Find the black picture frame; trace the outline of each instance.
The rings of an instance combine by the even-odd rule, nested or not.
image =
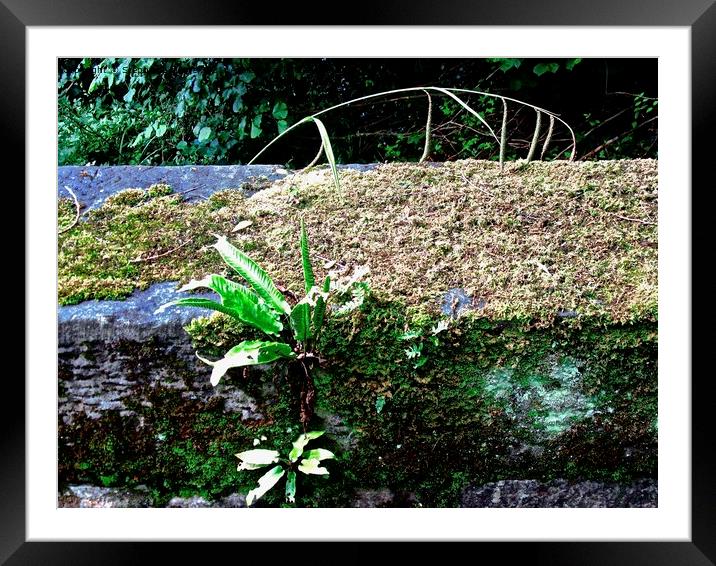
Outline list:
[[[25,137],[25,34],[27,26],[110,25],[342,25],[578,25],[688,26],[691,32],[692,66],[692,117],[692,156],[692,185],[691,189],[692,209],[692,229],[706,223],[707,207],[693,207],[693,198],[713,190],[712,168],[714,112],[716,103],[716,7],[713,0],[552,0],[547,2],[463,0],[397,2],[386,0],[347,4],[352,19],[341,20],[343,10],[323,9],[320,3],[294,3],[268,13],[263,3],[242,1],[202,3],[184,0],[0,0],[0,130],[10,142],[4,152],[5,162],[13,165],[24,187]],[[511,561],[534,564],[637,565],[703,565],[716,563],[716,470],[712,459],[714,399],[711,373],[705,370],[688,376],[669,376],[678,379],[691,379],[692,403],[692,534],[690,542],[580,542],[482,543],[474,559],[487,561],[492,554]],[[25,542],[25,423],[24,404],[14,400],[25,399],[25,385],[8,369],[4,386],[6,403],[2,411],[0,485],[0,564],[129,564],[150,562],[155,550],[164,562],[206,560],[217,551],[227,550],[226,545],[145,543],[91,543]],[[692,353],[706,352],[707,333],[698,333],[695,325],[700,317],[692,317]],[[708,284],[708,277],[696,278],[694,271],[707,262],[694,261],[691,276],[693,294],[699,281]],[[259,550],[257,545],[242,543],[242,562]],[[375,551],[352,543],[357,549],[347,556],[374,555]],[[275,556],[291,556],[279,549]],[[25,201],[18,206],[27,212]],[[692,236],[694,246],[700,241]]]

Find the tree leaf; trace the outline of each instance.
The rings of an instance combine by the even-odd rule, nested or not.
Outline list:
[[[231,349],[225,354],[224,358],[214,362],[206,359],[197,354],[197,357],[209,365],[213,366],[210,382],[215,387],[230,368],[264,364],[283,358],[291,358],[296,357],[290,345],[283,343],[252,340],[242,342]]]
[[[559,68],[559,63],[541,63],[536,65],[533,69],[534,74],[540,76],[548,72],[553,73],[557,72]]]
[[[310,338],[311,334],[311,316],[310,305],[305,300],[300,302],[292,309],[290,316],[290,320],[294,333],[295,339],[300,342],[303,342]]]
[[[238,223],[232,230],[232,232],[236,232],[244,229],[247,228],[253,224],[253,222],[248,220],[243,220]]]
[[[167,130],[167,126],[164,124],[160,124],[159,126],[155,126],[156,135],[157,137],[161,137],[165,134]]]
[[[213,245],[219,252],[226,263],[246,280],[261,298],[270,306],[275,309],[280,313],[287,314],[291,314],[291,308],[281,293],[270,278],[263,269],[245,254],[230,244],[225,237],[219,236],[217,242]]]
[[[290,471],[287,473],[286,486],[285,491],[286,501],[290,503],[295,503],[296,487],[296,471]]]
[[[304,459],[299,463],[298,470],[305,474],[316,475],[330,475],[327,469],[323,467],[320,467],[320,462],[315,459]]]
[[[565,64],[566,69],[570,71],[572,71],[574,67],[582,61],[582,59],[580,58],[575,58],[571,59],[568,59]]]
[[[212,132],[211,128],[207,126],[205,126],[200,129],[198,137],[199,142],[203,142],[207,141],[210,137]]]
[[[308,239],[303,218],[301,218],[301,230],[300,243],[302,263],[306,293],[308,293],[315,284],[315,280],[313,270],[311,265],[309,252]]]
[[[281,101],[277,101],[274,106],[272,112],[273,117],[278,120],[284,120],[288,115],[288,108],[285,102]]]
[[[228,311],[221,311],[270,335],[278,335],[284,327],[276,311],[268,306],[264,300],[251,290],[220,275],[212,274],[203,279],[192,281],[178,290],[182,292],[188,291],[198,288],[210,288],[221,296],[222,304]]]
[[[258,138],[262,134],[262,130],[260,126],[262,119],[262,115],[258,114],[253,118],[251,126],[250,137],[252,139]]]
[[[255,501],[259,499],[273,487],[281,478],[285,474],[285,470],[279,465],[277,465],[260,478],[259,478],[257,487],[248,492],[246,499],[247,506],[251,506]]]
[[[232,106],[232,111],[235,113],[239,112],[243,106],[242,102],[242,98],[238,95],[234,100]]]
[[[303,454],[303,450],[306,445],[309,441],[319,437],[323,435],[326,431],[313,431],[307,433],[301,434],[293,443],[293,448],[289,454],[289,458],[290,462],[295,462]]]

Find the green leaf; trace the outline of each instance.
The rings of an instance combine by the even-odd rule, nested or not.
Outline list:
[[[160,124],[159,126],[155,126],[156,135],[157,137],[161,137],[165,134],[167,130],[167,126],[164,124]]]
[[[137,91],[133,88],[129,88],[127,93],[124,95],[123,100],[128,103],[132,101],[135,93]]]
[[[239,77],[240,80],[246,83],[250,83],[255,77],[254,73],[250,71],[247,71],[240,74]]]
[[[230,368],[264,364],[283,358],[292,358],[296,356],[289,345],[284,343],[258,341],[253,340],[241,342],[228,351],[223,358],[215,362],[205,359],[197,354],[197,357],[213,367],[210,382],[215,387]]]
[[[285,102],[281,101],[277,101],[274,106],[272,112],[273,117],[278,120],[284,120],[288,115],[288,108]]]
[[[250,137],[252,139],[258,138],[262,134],[262,130],[260,126],[262,119],[262,115],[258,114],[253,118],[251,126]]]
[[[219,236],[217,242],[213,245],[219,252],[226,263],[246,280],[261,298],[270,306],[275,309],[280,313],[287,314],[291,314],[291,308],[281,293],[263,269],[259,266],[245,254],[230,244],[225,237]]]
[[[311,314],[309,302],[300,301],[291,311],[290,318],[291,325],[294,331],[295,339],[300,342],[305,341],[311,337]]]
[[[278,462],[279,456],[279,452],[274,450],[262,449],[255,449],[242,452],[235,455],[242,462],[237,469],[239,471],[246,469],[255,469],[269,465]]]
[[[190,297],[186,297],[164,304],[157,309],[153,314],[158,314],[170,307],[175,306],[188,306],[213,310],[226,314],[233,317],[235,314],[234,310],[220,303],[209,299]]]
[[[303,450],[306,445],[309,441],[319,437],[323,435],[326,431],[313,431],[307,433],[301,434],[293,443],[293,448],[289,454],[289,458],[290,462],[295,462],[303,454]]]
[[[320,461],[313,459],[304,459],[299,463],[298,470],[305,474],[318,475],[330,475],[327,469],[323,467],[320,467]]]
[[[247,495],[246,500],[247,506],[251,506],[254,502],[260,498],[272,488],[281,478],[285,474],[285,470],[279,465],[277,465],[261,477],[258,481],[258,486],[250,491]]]
[[[201,128],[199,132],[198,139],[200,142],[204,142],[208,140],[210,138],[212,131],[210,127],[206,126],[205,126]]]
[[[572,71],[574,67],[582,61],[582,59],[580,58],[575,58],[571,59],[568,59],[565,65],[566,69],[570,71]]]
[[[303,218],[301,218],[301,230],[300,243],[302,263],[304,276],[305,288],[307,294],[315,284],[315,280],[313,270],[311,265],[309,252],[308,239]]]
[[[306,451],[303,455],[305,459],[314,459],[318,461],[335,458],[335,455],[331,451],[321,448]]]
[[[548,72],[555,73],[559,68],[559,63],[539,63],[533,68],[533,72],[538,76],[540,76]]]
[[[230,310],[229,314],[235,318],[252,326],[270,335],[278,335],[284,327],[280,320],[280,314],[268,306],[262,298],[249,289],[219,275],[213,274],[201,280],[192,281],[178,290],[182,292],[188,291],[198,288],[210,288],[221,296],[223,306]]]
[[[239,112],[239,110],[243,107],[242,100],[240,96],[237,96],[234,100],[233,104],[232,105],[232,111],[235,113]]]
[[[295,503],[296,487],[296,471],[290,471],[287,473],[286,486],[285,491],[286,501],[290,503]]]
[[[315,337],[320,331],[324,322],[327,302],[322,295],[318,295],[313,315],[313,333]],[[330,276],[326,276],[322,290],[326,295],[330,290]]]
[[[183,152],[187,150],[188,146],[187,142],[185,141],[180,141],[177,145],[177,149],[178,149]]]
[[[281,134],[288,128],[288,122],[285,120],[279,120],[278,119],[277,124],[278,133]]]
[[[375,404],[376,412],[380,413],[384,407],[386,402],[385,397],[381,396],[379,396],[376,400]]]

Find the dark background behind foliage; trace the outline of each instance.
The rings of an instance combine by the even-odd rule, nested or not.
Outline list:
[[[513,97],[555,112],[572,126],[577,136],[577,159],[610,159],[657,157],[657,59],[122,59],[60,59],[58,71],[59,165],[110,164],[245,164],[279,132],[309,114],[350,99],[392,89],[420,86],[436,86],[475,89]],[[428,98],[420,92],[367,101],[322,115],[339,162],[415,161],[422,155]],[[467,158],[498,159],[499,147],[475,118],[447,98],[433,95],[432,161]],[[288,134],[258,160],[263,163],[281,163],[299,169],[313,159],[321,143],[315,127],[309,123]],[[535,111],[510,103],[508,159],[526,157],[535,124]],[[465,98],[498,133],[503,115],[500,100],[471,94]],[[569,154],[568,130],[556,128],[547,158],[566,158]],[[542,137],[548,128],[543,120]]]

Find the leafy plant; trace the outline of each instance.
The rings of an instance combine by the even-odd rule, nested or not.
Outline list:
[[[421,329],[410,329],[401,334],[399,338],[409,343],[408,347],[404,351],[407,359],[412,360],[414,369],[422,367],[428,360],[428,352],[430,347],[437,348],[440,346],[439,334],[449,328],[449,320],[444,319],[439,321],[428,330],[427,334]]]
[[[293,447],[286,457],[281,458],[279,451],[266,449],[253,449],[236,454],[241,462],[238,467],[238,471],[259,469],[276,464],[259,478],[257,487],[248,492],[246,500],[248,507],[264,495],[286,475],[285,492],[286,502],[295,503],[296,495],[296,482],[297,472],[309,475],[329,476],[328,470],[320,465],[322,461],[334,458],[334,454],[328,450],[320,448],[315,448],[304,452],[304,449],[309,442],[323,435],[325,431],[314,431],[301,434],[293,443]]]
[[[221,302],[197,297],[184,297],[162,305],[156,313],[173,306],[189,306],[215,310],[232,317],[256,329],[268,336],[269,340],[245,340],[227,351],[222,359],[212,361],[196,354],[203,361],[213,367],[210,381],[215,387],[230,368],[267,364],[281,360],[289,363],[289,375],[293,383],[300,384],[300,420],[305,427],[312,417],[315,400],[315,389],[310,371],[321,361],[314,349],[324,323],[331,285],[330,275],[327,275],[320,287],[315,284],[315,277],[309,255],[308,237],[302,219],[300,231],[300,246],[306,296],[292,306],[264,270],[248,256],[236,248],[224,236],[217,236],[217,241],[213,246],[219,253],[226,264],[242,277],[249,286],[237,283],[217,274],[212,274],[200,280],[191,281],[179,291],[189,291],[199,288],[209,288],[220,296]]]

